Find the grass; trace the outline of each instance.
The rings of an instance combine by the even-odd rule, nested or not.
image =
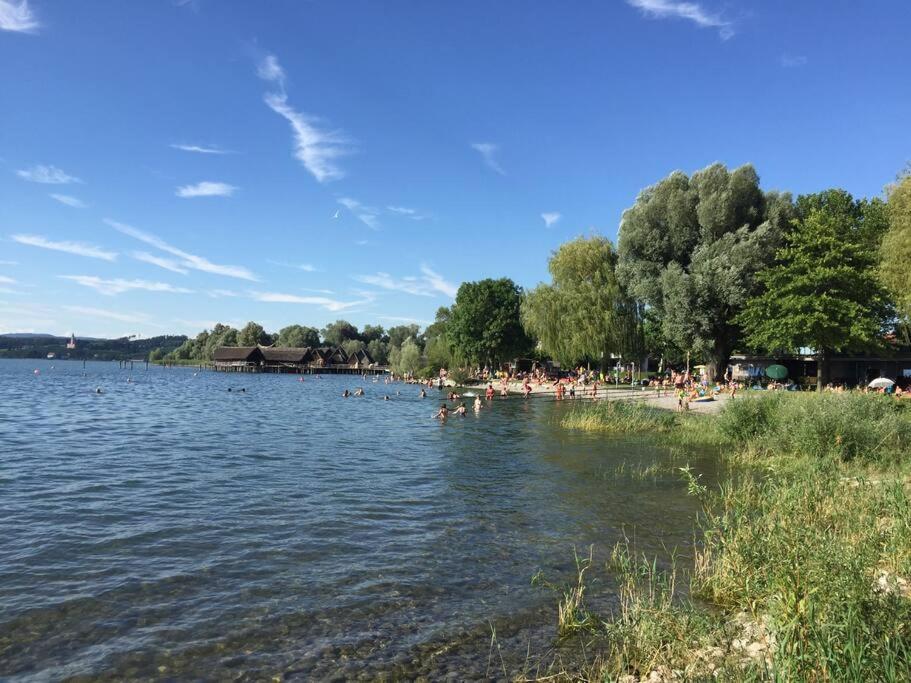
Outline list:
[[[558,677],[591,680],[637,680],[652,673],[692,680],[901,681],[911,677],[911,468],[906,455],[911,447],[911,417],[900,402],[888,397],[853,394],[767,394],[737,399],[716,416],[653,415],[653,408],[598,403],[571,414],[563,424],[608,434],[648,433],[671,443],[713,443],[739,468],[718,490],[709,490],[688,467],[678,468],[690,494],[702,500],[704,513],[696,522],[699,543],[692,568],[660,569],[654,558],[639,556],[627,541],[615,547],[609,567],[619,584],[619,607],[603,617],[590,614],[584,606],[584,571],[578,572],[576,591],[561,594],[559,622],[572,621],[574,634],[583,630],[602,643],[601,656],[576,671],[560,671]]]

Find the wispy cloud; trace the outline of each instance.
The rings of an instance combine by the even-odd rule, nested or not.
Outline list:
[[[348,197],[342,197],[336,201],[350,211],[362,222],[373,230],[378,230],[381,226],[378,218],[379,210],[373,207],[367,206],[356,200]]]
[[[795,55],[783,54],[780,58],[780,65],[785,68],[794,68],[803,66],[807,64],[807,57],[803,55]]]
[[[234,152],[230,150],[223,149],[213,145],[203,146],[199,145],[174,143],[169,146],[172,148],[188,152],[204,154],[214,154],[218,155],[233,154]]]
[[[35,165],[28,169],[17,170],[17,175],[21,178],[30,182],[34,182],[46,184],[70,184],[83,182],[78,178],[70,175],[55,166],[49,165]]]
[[[48,196],[63,204],[75,208],[88,208],[88,204],[77,198],[68,195],[56,194],[52,193]]]
[[[431,296],[440,293],[450,297],[454,297],[458,288],[427,266],[422,264],[421,269],[422,276],[408,276],[397,278],[385,272],[379,272],[375,274],[353,276],[357,281],[387,290],[398,291],[418,296]]]
[[[329,311],[335,312],[345,310],[364,303],[369,303],[368,299],[347,302],[337,300],[322,296],[301,296],[293,294],[272,292],[251,292],[251,297],[257,301],[271,303],[290,303],[319,306]]]
[[[120,278],[106,279],[97,276],[79,275],[63,275],[59,278],[72,281],[78,284],[95,290],[102,295],[111,296],[133,290],[140,290],[154,292],[177,293],[192,293],[192,290],[178,287],[165,283],[138,279],[128,280]]]
[[[15,266],[19,265],[17,261],[4,260],[0,260],[0,265],[11,266]]]
[[[117,253],[96,246],[70,241],[53,241],[39,235],[23,234],[11,235],[12,240],[21,244],[88,257],[111,261],[117,260]]]
[[[214,289],[206,292],[207,295],[212,298],[231,298],[240,296],[240,294],[236,292],[231,290],[221,289]]]
[[[562,215],[558,212],[545,212],[540,214],[547,228],[549,228],[553,225],[560,221]]]
[[[0,284],[16,284],[16,280],[7,276],[4,276],[0,275]]]
[[[246,268],[241,266],[223,265],[216,264],[203,257],[189,253],[173,246],[156,236],[126,224],[109,219],[105,219],[105,223],[122,233],[141,241],[167,253],[171,254],[179,259],[178,265],[193,270],[253,281],[258,281],[257,277]]]
[[[35,32],[40,26],[40,24],[29,6],[28,0],[0,0],[0,30],[28,33]]]
[[[319,271],[321,270],[309,263],[291,263],[269,259],[267,259],[267,262],[274,265],[310,273]]]
[[[397,322],[410,323],[416,324],[424,326],[430,325],[432,321],[403,316],[397,316],[382,315],[378,316],[379,319]]]
[[[237,188],[227,183],[219,182],[204,181],[193,185],[189,185],[181,186],[176,189],[176,196],[184,198],[219,196],[228,197],[234,194]]]
[[[342,178],[345,173],[337,166],[337,159],[351,153],[352,142],[343,132],[326,130],[318,126],[318,119],[297,111],[289,105],[284,86],[285,82],[285,73],[274,55],[268,55],[259,65],[257,73],[259,77],[278,86],[279,92],[266,93],[263,100],[273,111],[286,119],[290,125],[293,133],[295,156],[308,171],[321,183]]]
[[[387,211],[407,217],[413,220],[420,221],[425,219],[428,217],[416,209],[402,206],[395,206],[391,205],[386,207]]]
[[[91,307],[77,306],[64,306],[65,310],[85,316],[98,318],[109,319],[127,323],[148,323],[148,318],[144,315],[128,314],[110,310]]]
[[[496,159],[496,155],[499,149],[499,145],[487,142],[480,143],[471,143],[471,147],[478,152],[479,152],[485,164],[492,170],[501,175],[506,175],[505,171]]]
[[[724,19],[719,14],[710,12],[697,2],[689,2],[674,0],[627,0],[628,4],[641,10],[645,16],[657,19],[673,18],[684,19],[692,22],[701,28],[713,28],[717,29],[722,40],[727,40],[734,35],[733,22]]]
[[[133,258],[139,261],[154,265],[169,271],[186,275],[189,271],[185,268],[181,266],[174,260],[153,255],[146,252],[132,252]]]

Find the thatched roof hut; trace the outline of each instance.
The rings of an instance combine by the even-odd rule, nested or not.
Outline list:
[[[260,347],[263,357],[267,363],[280,363],[302,365],[309,363],[311,359],[311,349],[308,347],[299,348],[295,347]]]
[[[213,358],[216,363],[258,363],[264,360],[263,354],[259,347],[220,347],[215,350]]]

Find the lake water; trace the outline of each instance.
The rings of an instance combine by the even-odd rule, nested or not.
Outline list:
[[[417,387],[342,377],[219,374],[183,368],[119,369],[117,363],[42,361],[0,361],[0,678],[11,681],[103,678],[258,679],[279,675],[291,678],[492,678],[533,666],[555,641],[556,597],[529,581],[539,569],[552,582],[571,579],[574,549],[596,548],[591,600],[608,607],[614,594],[602,561],[625,532],[644,553],[677,546],[688,556],[697,505],[672,473],[642,480],[616,471],[668,461],[668,452],[643,442],[608,439],[564,431],[557,423],[570,405],[543,399],[496,401],[479,413],[441,423],[430,418],[439,403],[436,390],[421,401]],[[341,391],[364,385],[366,397],[342,399]],[[712,480],[710,459],[689,459]],[[494,628],[500,652],[490,645]]]

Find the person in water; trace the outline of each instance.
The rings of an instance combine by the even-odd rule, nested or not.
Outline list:
[[[480,396],[476,396],[473,405],[475,413],[476,412],[480,412],[482,405],[481,397]]]
[[[354,395],[355,396],[363,396],[364,394],[364,390],[361,388],[359,387],[355,390]]]
[[[446,404],[442,404],[438,412],[434,417],[439,419],[444,420],[448,417],[449,410]]]
[[[346,398],[350,396],[350,393],[348,389],[345,389],[343,392],[342,397]]]
[[[427,394],[426,395],[426,390],[422,388],[419,395],[421,399],[426,398]]]
[[[391,400],[389,396],[390,395],[385,395],[383,400],[386,401],[387,401]]]
[[[466,402],[461,402],[455,411],[457,415],[464,416],[467,414],[467,409],[465,403]]]
[[[485,392],[485,396],[487,400],[492,400],[494,397],[495,392],[492,383],[489,383],[487,388]]]

